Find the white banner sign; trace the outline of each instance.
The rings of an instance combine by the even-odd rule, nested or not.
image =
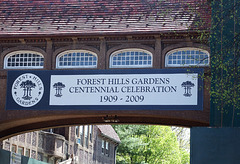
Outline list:
[[[50,90],[50,98],[49,105],[61,106],[68,105],[197,105],[198,101],[198,73],[176,73],[174,74],[107,74],[85,75],[51,75]]]

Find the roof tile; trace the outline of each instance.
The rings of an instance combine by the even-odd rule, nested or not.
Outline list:
[[[112,1],[108,0],[40,0],[36,1],[28,0],[2,0],[0,3],[0,30],[0,37],[11,34],[22,35],[29,35],[73,34],[95,34],[108,33],[149,32],[156,32],[156,33],[176,31],[187,31],[210,30],[210,7],[207,0],[135,0],[116,0]]]
[[[118,143],[119,143],[121,142],[119,137],[117,133],[115,131],[111,125],[97,125],[98,128],[103,136],[107,137],[113,140]]]

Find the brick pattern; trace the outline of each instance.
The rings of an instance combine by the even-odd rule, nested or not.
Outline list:
[[[51,150],[49,151],[54,150],[54,148],[55,144],[51,138],[52,137],[46,137],[46,150]]]
[[[19,141],[23,143],[25,142],[25,134],[21,134],[20,136],[19,134]]]
[[[43,161],[43,154],[38,152],[37,156],[37,160],[42,161]]]
[[[33,132],[32,135],[32,145],[35,146],[36,146],[37,142],[37,132]]]
[[[38,147],[43,149],[43,145],[44,143],[43,142],[44,138],[43,140],[44,136],[40,133],[39,132],[38,141]]]
[[[92,34],[115,33],[123,32],[124,33],[132,32],[136,33],[149,32],[184,31],[206,30],[210,28],[210,18],[211,12],[209,2],[206,0],[130,0],[116,0],[112,1],[106,0],[47,0],[40,0],[36,1],[28,0],[2,0],[0,3],[0,30],[1,38],[12,34],[19,35],[31,35],[76,34]]]
[[[36,151],[34,150],[32,150],[31,154],[31,158],[36,159]]]
[[[63,140],[56,139],[55,143],[56,141],[56,151],[63,153]]]
[[[70,139],[73,143],[75,140],[75,127],[71,127],[70,130]]]
[[[18,141],[18,136],[14,136],[13,139],[14,141]]]
[[[27,136],[27,143],[30,144],[31,144],[31,133],[30,132],[26,134]]]

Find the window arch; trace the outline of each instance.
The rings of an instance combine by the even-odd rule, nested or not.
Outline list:
[[[84,50],[68,50],[70,51],[65,51],[59,54],[56,59],[56,68],[96,68],[97,66],[97,55],[94,53],[90,51]]]
[[[124,49],[112,53],[110,57],[110,68],[137,68],[152,67],[153,59],[152,54],[148,51],[141,49]]]
[[[21,50],[19,51],[15,51],[10,53],[5,56],[4,63],[4,68],[7,69],[40,69],[44,67],[44,58],[42,54],[38,52],[25,50]]]
[[[180,67],[197,66],[209,66],[209,61],[210,57],[209,53],[205,50],[200,49],[196,48],[180,48],[171,51],[166,54],[165,62],[165,66],[168,67]]]

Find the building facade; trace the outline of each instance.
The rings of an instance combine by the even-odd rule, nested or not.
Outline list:
[[[64,163],[69,161],[76,164],[86,164],[111,163],[111,164],[115,163],[116,151],[117,147],[120,142],[120,140],[118,136],[114,130],[111,125],[83,125],[79,126],[75,126],[62,128],[57,128],[45,130],[26,133],[15,136],[3,141],[2,144],[2,149],[26,156],[41,161],[52,164],[59,163]]]
[[[0,30],[0,88],[3,94],[0,95],[0,138],[2,139],[13,134],[18,134],[24,131],[31,131],[35,129],[82,124],[100,124],[108,122],[154,124],[190,126],[208,126],[210,109],[209,100],[210,96],[207,89],[210,83],[205,81],[203,111],[182,110],[177,112],[165,110],[139,110],[135,111],[115,110],[67,110],[63,111],[59,110],[23,110],[5,110],[6,104],[7,83],[8,72],[12,70],[79,70],[100,70],[133,69],[137,70],[144,69],[165,69],[197,67],[205,68],[205,76],[209,75],[208,69],[210,61],[208,38],[210,26],[210,7],[207,0],[150,0],[137,1],[133,0],[125,1],[119,0],[110,2],[105,0],[99,1],[71,0],[67,1],[61,0],[38,1],[24,0],[0,1],[0,12],[2,10]]]
[[[52,163],[70,158],[77,163],[114,163],[116,148],[120,139],[108,131],[112,128],[99,126],[84,126],[88,124],[117,123],[130,123],[190,126],[208,126],[210,109],[208,86],[210,85],[210,81],[205,81],[203,100],[203,110],[199,111],[185,110],[180,111],[156,110],[138,110],[128,111],[124,109],[118,110],[50,110],[5,110],[6,100],[8,71],[15,70],[54,70],[58,71],[65,70],[100,70],[133,69],[137,70],[146,69],[176,69],[194,67],[200,67],[205,69],[205,76],[209,76],[210,52],[208,41],[208,37],[210,30],[210,16],[211,10],[208,0],[130,0],[126,1],[118,0],[111,1],[103,0],[50,0],[46,1],[16,0],[9,1],[3,0],[0,4],[0,23],[0,90],[4,93],[0,95],[0,140],[17,133],[21,135],[2,141],[2,149],[9,150],[34,158]],[[33,131],[33,130],[76,125],[78,124],[85,125],[66,128],[59,128],[48,131]],[[25,134],[20,134],[24,131],[32,131]],[[56,95],[61,96],[59,91]]]

